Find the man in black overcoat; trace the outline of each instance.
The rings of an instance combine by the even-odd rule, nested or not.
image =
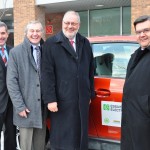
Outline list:
[[[123,92],[122,113],[122,124],[121,145],[121,150],[150,150],[150,16],[141,16],[135,20],[134,24],[137,40],[139,42],[140,46],[131,57],[131,58],[128,65],[126,78]]]
[[[93,56],[91,47],[89,41],[78,33],[78,30],[80,26],[80,18],[78,13],[73,11],[69,11],[64,14],[62,25],[62,31],[47,40],[43,47],[42,70],[42,87],[43,97],[44,101],[48,108],[50,112],[51,127],[50,132],[50,141],[52,150],[88,150],[88,121],[89,105],[90,101],[94,96],[94,85],[93,81],[94,77]]]
[[[6,76],[7,64],[9,51],[11,47],[6,45],[6,43],[8,36],[8,29],[5,23],[4,22],[0,22],[0,131],[2,131],[3,124],[4,126],[5,124],[4,137],[4,149],[7,150],[16,150],[16,128],[13,124],[13,108],[12,103],[8,94],[6,83]]]

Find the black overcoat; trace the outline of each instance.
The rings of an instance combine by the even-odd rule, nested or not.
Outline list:
[[[121,150],[150,150],[150,46],[144,50],[139,49],[135,51],[136,52],[132,55],[128,65],[127,74],[123,92],[122,114],[122,124],[121,145]]]
[[[77,32],[76,39],[76,48],[77,52],[74,51],[69,42],[62,32],[59,32],[58,34],[48,39],[45,43],[43,47],[42,72],[42,87],[43,97],[45,104],[52,102],[58,102],[58,112],[50,113],[51,125],[51,130],[50,134],[51,134],[50,138],[51,146],[55,148],[61,148],[67,150],[74,148],[80,147],[80,150],[88,150],[88,121],[89,103],[90,99],[94,97],[94,89],[93,80],[94,76],[93,57],[92,50],[89,41],[78,33]]]

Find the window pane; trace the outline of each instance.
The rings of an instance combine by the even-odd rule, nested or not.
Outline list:
[[[90,11],[90,36],[107,35],[119,35],[120,33],[120,8],[111,8],[113,9],[108,9],[96,10]]]
[[[86,11],[82,12],[79,12],[81,24],[80,26],[79,33],[80,33],[84,36],[87,37],[88,35],[88,12]]]
[[[127,35],[131,34],[131,7],[123,7],[123,25],[122,23],[123,29],[123,34],[127,34]]]
[[[108,43],[104,44],[92,44],[92,47],[95,60],[95,75],[98,76],[114,77],[125,78],[126,75],[127,65],[131,55],[139,46],[138,44],[132,43]]]

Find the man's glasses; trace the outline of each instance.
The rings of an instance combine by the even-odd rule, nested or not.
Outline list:
[[[74,26],[78,25],[78,23],[72,22],[64,22],[65,25],[69,26],[70,25]]]
[[[134,32],[137,34],[135,35],[140,35],[142,33],[146,34],[150,32],[150,28],[145,28],[145,29]]]

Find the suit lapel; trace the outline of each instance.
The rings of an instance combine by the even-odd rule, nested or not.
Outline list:
[[[0,54],[0,63],[1,65],[4,69],[5,71],[6,68],[1,56]]]
[[[144,49],[146,50],[141,50],[141,47],[136,50],[138,51],[134,51],[136,52],[132,55],[131,56],[132,60],[131,58],[130,61],[129,60],[127,71],[128,69],[126,77],[127,78],[130,76],[134,69],[140,61],[144,55],[148,52],[150,51],[146,48]]]
[[[64,46],[64,49],[68,52],[76,59],[77,59],[77,55],[73,48],[69,45],[68,41],[63,42],[61,44],[63,48]]]
[[[78,53],[79,61],[80,62],[82,55],[83,48],[84,42],[82,37],[78,34],[76,36],[76,48]]]
[[[9,56],[9,52],[12,47],[6,45],[6,49]]]
[[[37,70],[37,66],[32,54],[33,49],[34,48],[30,47],[29,56],[29,60],[30,58],[31,63],[33,66],[35,70]]]
[[[61,44],[62,48],[63,46],[65,50],[70,54],[72,54],[70,55],[74,57],[72,58],[78,59],[78,57],[76,53],[69,43],[69,39],[68,41],[67,38],[65,38],[62,32],[61,32],[57,34],[56,37],[56,42]]]
[[[29,41],[25,36],[23,44],[23,49],[24,49],[28,52],[29,60],[31,63],[34,69],[37,71],[37,68],[36,63],[33,57],[31,44],[30,43]]]

